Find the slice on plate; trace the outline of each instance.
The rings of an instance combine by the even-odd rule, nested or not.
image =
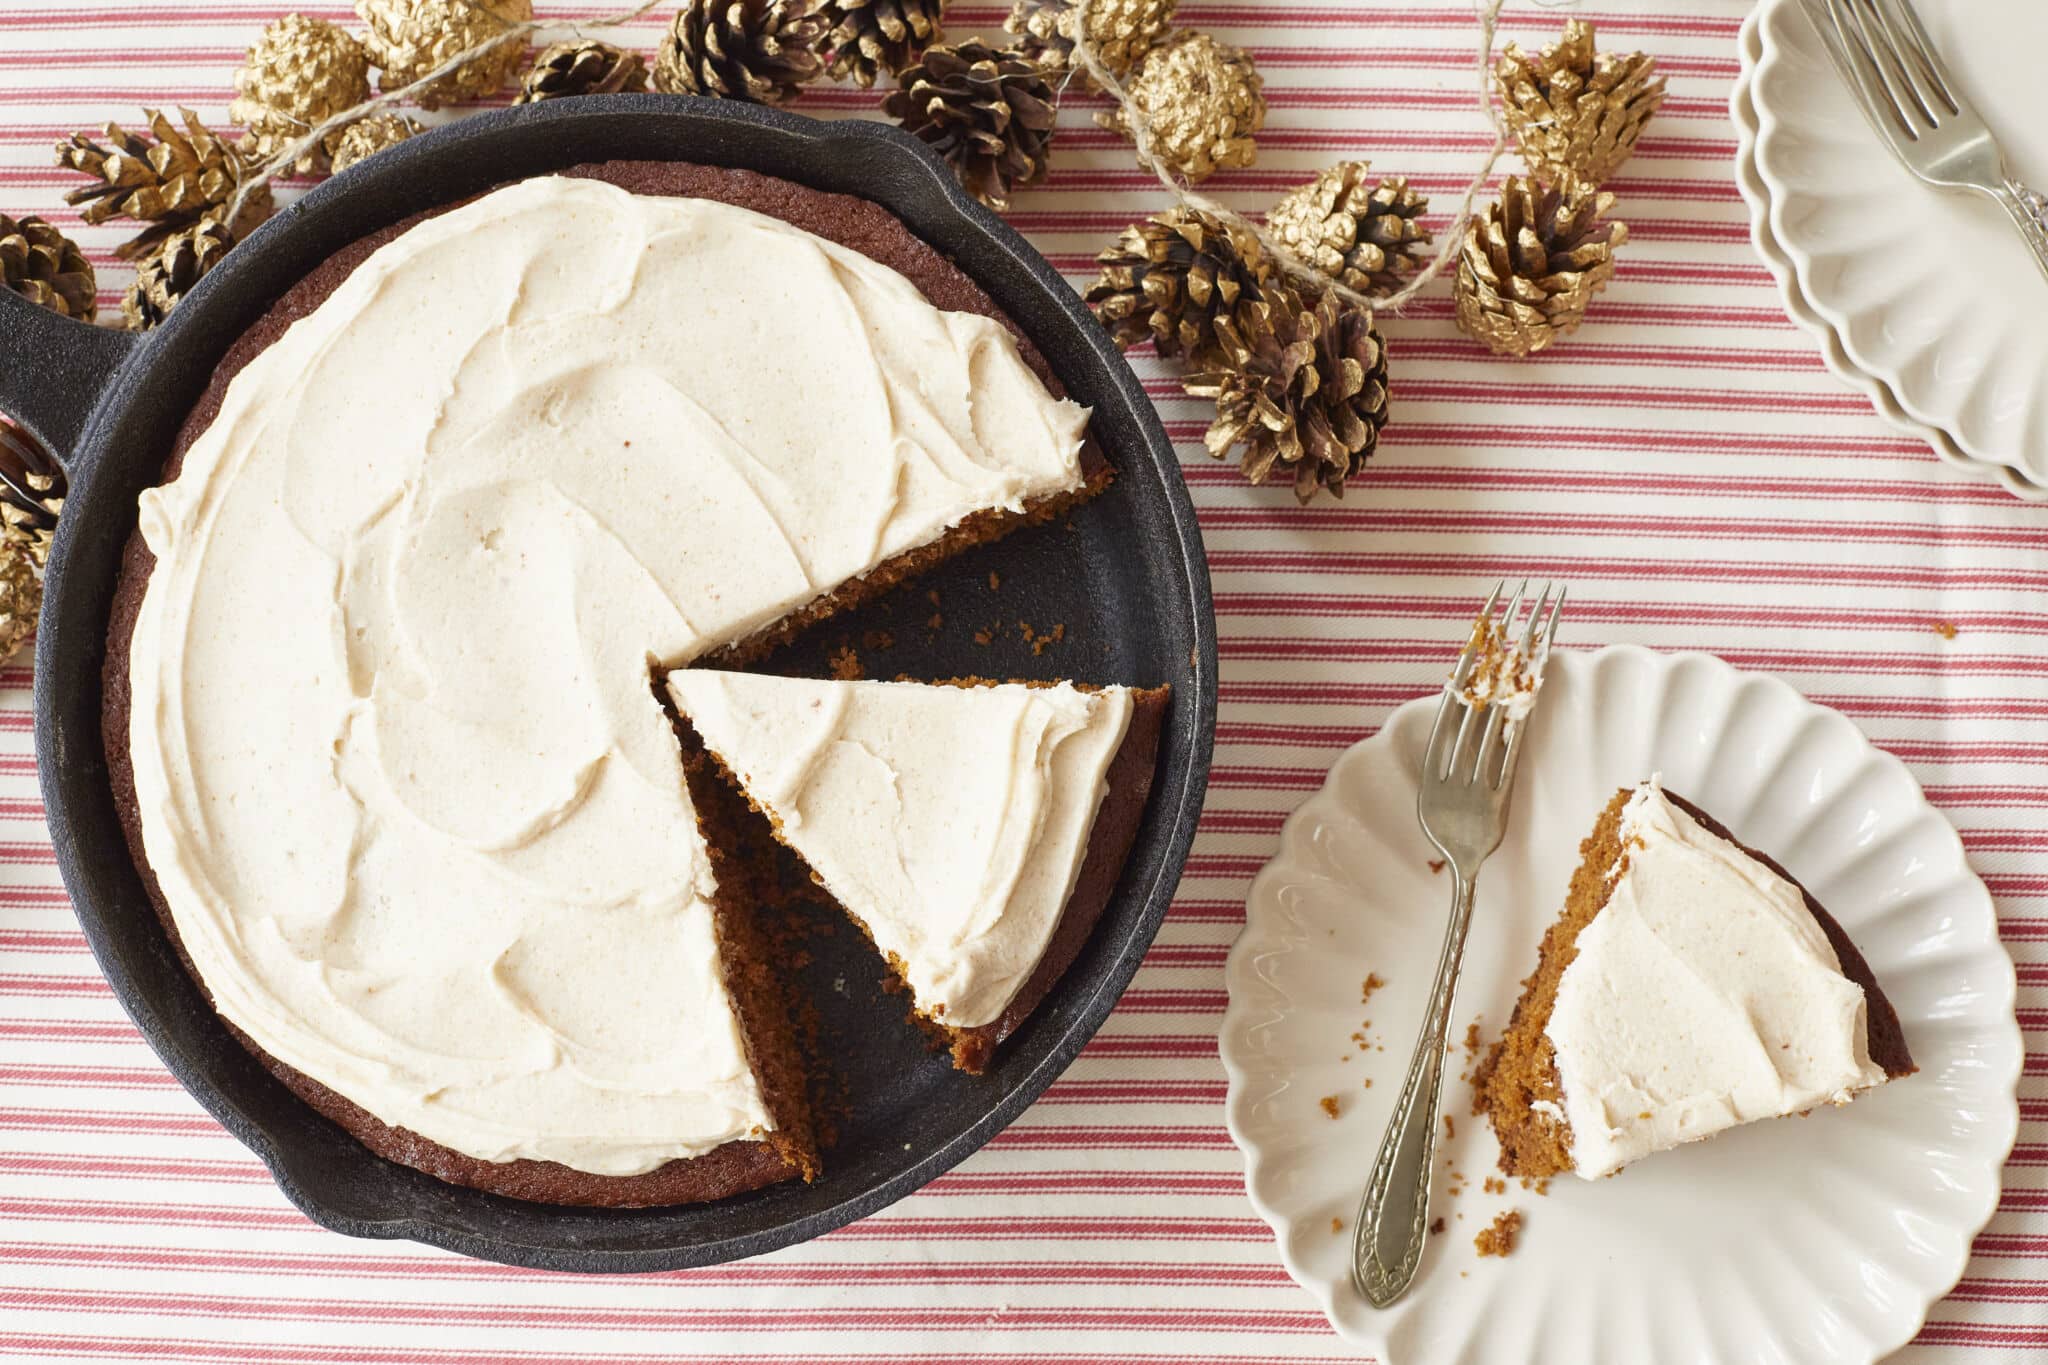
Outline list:
[[[1616,793],[1585,842],[1562,913],[1548,930],[1507,1029],[1480,1071],[1478,1100],[1500,1139],[1504,1173],[1537,1178],[1569,1171],[1588,1179],[1610,1174],[1629,1162],[1749,1122],[1847,1102],[1857,1093],[1915,1070],[1896,1015],[1854,944],[1821,904],[1772,859],[1735,841],[1725,827],[1654,778]]]
[[[1168,689],[1081,688],[1072,684],[841,682],[692,669],[669,674],[669,692],[690,731],[822,886],[871,938],[910,991],[918,1018],[944,1036],[957,1067],[977,1073],[1075,957],[1112,892],[1146,801]]]

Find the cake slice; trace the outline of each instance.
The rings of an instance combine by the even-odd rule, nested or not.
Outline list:
[[[1080,688],[1072,684],[840,682],[690,668],[669,674],[668,688],[681,719],[820,884],[870,937],[909,990],[917,1016],[944,1036],[956,1067],[976,1073],[1070,963],[1109,899],[1145,803],[1168,689]]]
[[[1896,1015],[1854,944],[1818,901],[1770,858],[1735,841],[1723,825],[1653,779],[1615,793],[1586,841],[1562,913],[1548,930],[1507,1029],[1479,1072],[1477,1107],[1488,1113],[1501,1144],[1500,1169],[1513,1176],[1542,1177],[1569,1171],[1589,1180],[1612,1173],[1631,1161],[1750,1122],[1847,1102],[1857,1093],[1915,1070]]]

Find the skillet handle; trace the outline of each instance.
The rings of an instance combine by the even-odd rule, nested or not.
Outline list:
[[[11,417],[50,452],[73,484],[79,475],[73,459],[87,420],[111,378],[138,342],[138,334],[84,324],[39,306],[8,289],[0,288],[0,412]]]

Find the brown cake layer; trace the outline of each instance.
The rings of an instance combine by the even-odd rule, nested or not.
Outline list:
[[[1113,893],[1148,800],[1160,736],[1171,694],[1170,685],[1133,691],[1133,707],[1126,734],[1105,775],[1107,790],[1089,831],[1087,849],[1073,889],[1038,964],[996,1020],[973,1028],[955,1028],[925,1013],[913,1018],[945,1044],[957,1069],[977,1075],[984,1071],[996,1048],[1022,1023],[1078,955]],[[732,791],[741,795],[768,834],[781,843],[820,887],[823,881],[783,838],[779,821],[747,796],[739,776],[705,744],[685,717],[676,716],[688,750],[706,755]],[[938,684],[968,687],[996,685],[994,679],[960,678],[943,680]],[[840,911],[873,941],[867,925],[842,905]],[[902,961],[884,954],[898,981],[905,978]],[[1012,680],[1025,686],[1048,687],[1058,685],[1036,680]],[[1076,683],[1080,690],[1098,690]]]
[[[1605,905],[1613,886],[1608,874],[1621,857],[1620,822],[1634,788],[1619,789],[1580,848],[1581,857],[1560,915],[1545,932],[1536,969],[1525,981],[1509,1024],[1475,1075],[1475,1111],[1488,1114],[1501,1145],[1500,1168],[1505,1174],[1535,1178],[1572,1170],[1570,1124],[1532,1109],[1539,1100],[1561,1105],[1563,1097],[1553,1048],[1547,1034],[1561,977],[1576,955],[1576,938]],[[1914,1067],[1897,1014],[1860,952],[1836,920],[1801,883],[1771,857],[1738,841],[1726,827],[1688,800],[1667,790],[1665,796],[1711,833],[1730,842],[1799,889],[1807,907],[1833,947],[1844,975],[1861,987],[1866,1003],[1868,1050],[1873,1061],[1894,1079],[1913,1073]]]
[[[538,1202],[624,1207],[696,1202],[725,1197],[818,1170],[799,1061],[790,1035],[781,984],[738,897],[721,895],[713,905],[730,987],[777,1132],[764,1141],[735,1142],[635,1177],[600,1176],[548,1161],[483,1161],[381,1122],[352,1102],[269,1056],[230,1024],[230,1032],[297,1096],[382,1156],[459,1185]],[[906,276],[936,307],[993,317],[1011,330],[1028,365],[1055,395],[1065,392],[1036,347],[974,282],[879,205],[746,171],[676,162],[616,161],[571,167],[559,174],[603,180],[641,194],[709,199],[752,209],[854,250]],[[138,530],[129,537],[112,606],[103,679],[103,734],[119,818],[149,898],[189,974],[207,990],[184,948],[144,849],[128,744],[130,705],[129,656],[134,626],[154,561]],[[1112,470],[1091,438],[1081,452],[1085,489],[1028,506],[1023,514],[983,513],[970,517],[939,541],[886,563],[720,656],[734,660],[758,657],[805,626],[862,601],[958,552],[1075,505],[1108,486]],[[213,423],[231,379],[296,321],[314,310],[374,251],[420,221],[459,206],[460,200],[374,233],[338,251],[289,290],[230,347],[182,427],[162,476],[175,479],[187,449]],[[713,852],[716,870],[742,875],[736,859]]]

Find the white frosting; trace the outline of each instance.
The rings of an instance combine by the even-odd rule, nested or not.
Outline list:
[[[1504,726],[1512,726],[1525,720],[1534,707],[1547,654],[1537,658],[1524,651],[1518,641],[1512,641],[1487,612],[1475,624],[1472,645],[1478,652],[1472,668],[1461,684],[1454,671],[1451,680],[1466,703],[1475,708],[1500,707]]]
[[[1076,882],[1112,761],[1128,727],[1132,705],[1128,688],[1083,692],[1066,683],[1051,688],[817,681],[686,669],[669,675],[670,692],[683,713],[835,898],[899,964],[919,1009],[953,1027],[974,1027],[996,1020],[1041,958]]]
[[[1623,864],[1606,903],[1576,938],[1577,953],[1561,977],[1547,1033],[1554,1046],[1575,1167],[1581,1177],[1598,1178],[1638,1158],[1751,1121],[1801,1112],[1824,1102],[1839,1103],[1887,1078],[1867,1054],[1866,1002],[1861,988],[1842,974],[1838,959],[1798,888],[1673,805],[1654,777],[1633,793],[1622,820]]]
[[[724,982],[707,896],[713,886],[649,663],[676,664],[760,628],[878,562],[931,541],[969,514],[1077,487],[1085,410],[1050,397],[993,320],[937,311],[899,274],[771,218],[707,201],[641,197],[593,180],[544,178],[517,184],[417,226],[382,248],[238,375],[175,482],[141,497],[141,528],[157,560],[135,629],[130,739],[145,846],[183,941],[221,1013],[271,1054],[387,1121],[477,1158],[544,1158],[597,1174],[633,1174],[771,1127]]]

